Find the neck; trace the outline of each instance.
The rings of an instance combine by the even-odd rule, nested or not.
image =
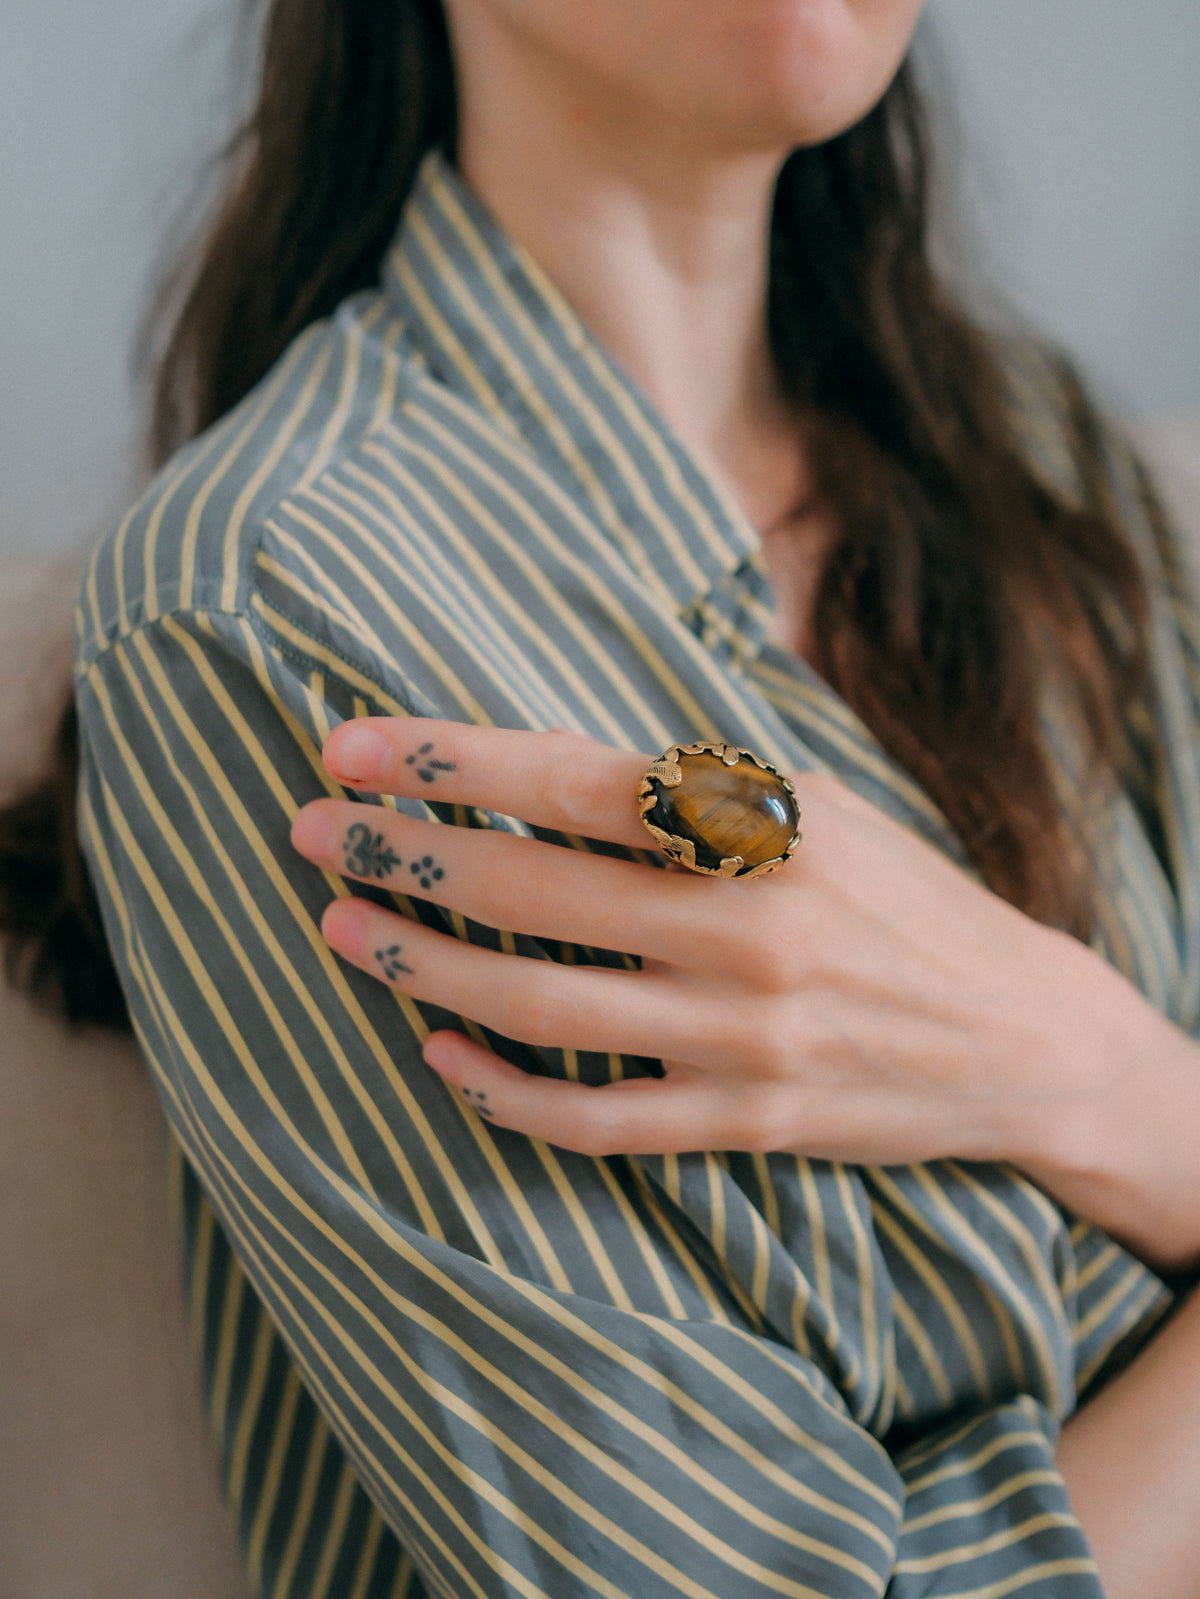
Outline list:
[[[721,151],[705,146],[697,130],[651,121],[638,105],[616,105],[610,86],[597,85],[593,94],[556,62],[521,51],[500,34],[469,52],[469,59],[487,61],[487,75],[465,81],[458,161],[464,176],[511,236],[537,259],[589,327],[687,444],[708,464],[760,528],[780,514],[798,495],[796,433],[775,381],[767,340],[766,301],[770,207],[780,151]]]

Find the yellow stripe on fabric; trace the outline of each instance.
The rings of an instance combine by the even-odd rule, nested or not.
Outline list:
[[[751,1154],[751,1162],[758,1184],[762,1202],[761,1214],[766,1225],[772,1234],[781,1241],[781,1226],[778,1196],[771,1172],[770,1164],[765,1154],[756,1151]]]
[[[188,1341],[194,1360],[202,1360],[205,1348],[205,1328],[214,1236],[214,1218],[210,1212],[202,1208],[197,1217],[189,1267],[187,1288],[189,1299]]]
[[[240,1269],[226,1271],[223,1305],[209,1395],[210,1426],[214,1436],[221,1438],[224,1429],[232,1371],[237,1351],[238,1323],[242,1307],[245,1279]]]
[[[390,1594],[388,1599],[403,1599],[410,1591],[414,1574],[413,1567],[407,1556],[402,1554]],[[444,1590],[448,1599],[454,1599],[448,1590]]]
[[[314,610],[351,635],[360,634],[354,619],[338,610],[333,600],[315,590],[296,573],[261,550],[256,559],[256,565],[301,599]],[[291,540],[293,551],[331,588],[327,575],[308,553]],[[280,529],[272,526],[272,531],[281,543],[287,543]],[[394,657],[389,657],[385,648],[383,658],[394,666]],[[357,620],[362,623],[361,612]],[[363,641],[371,637],[368,632]]]
[[[485,1260],[500,1266],[504,1259],[476,1206],[402,1074],[397,1071],[392,1054],[369,1021],[350,988],[343,969],[247,811],[209,747],[179,706],[180,727],[222,797],[230,816],[251,847],[320,962],[325,975],[435,1164]],[[438,1218],[391,1126],[371,1094],[366,1091],[318,1004],[287,962],[280,969],[294,976],[294,986],[304,1008],[309,1010],[340,1071],[381,1140],[409,1192],[423,1229],[433,1238],[444,1237]],[[162,624],[186,653],[245,750],[268,781],[283,814],[290,822],[299,808],[204,655],[199,642],[167,620]],[[404,1017],[422,1043],[427,1030],[413,1001],[405,994]],[[325,874],[335,892],[348,895],[348,885],[334,874]]]
[[[954,1294],[928,1257],[920,1249],[896,1217],[882,1205],[872,1202],[876,1226],[881,1226],[934,1297],[958,1339],[980,1395],[990,1398],[992,1387],[987,1365],[975,1331]],[[871,1168],[872,1175],[892,1203],[906,1215],[912,1224],[934,1242],[942,1252],[949,1253],[945,1240],[941,1239],[921,1212],[907,1200],[883,1168]]]
[[[259,464],[238,493],[225,530],[222,558],[223,581],[220,602],[222,610],[232,610],[237,604],[239,578],[241,574],[240,541],[246,517],[254,499],[297,436],[317,395],[332,354],[332,346],[327,342],[315,362],[282,426],[266,449],[259,444]],[[180,604],[186,608],[192,604],[191,580],[194,554],[185,544]]]
[[[710,1225],[710,1244],[723,1269],[725,1285],[754,1333],[762,1333],[762,1321],[758,1308],[742,1286],[739,1276],[732,1268],[728,1256],[723,1164],[719,1156],[712,1152],[705,1152],[699,1157],[703,1161],[708,1194]]]
[[[322,432],[292,492],[301,491],[326,469],[352,410],[361,373],[364,338],[386,309],[386,303],[382,298],[358,319],[344,324],[345,335],[341,350],[343,359],[337,393]]]
[[[904,1533],[909,1535],[946,1522],[987,1511],[1029,1487],[1043,1485],[1063,1485],[1061,1474],[1054,1469],[1038,1469],[1024,1472],[1006,1480],[989,1492],[972,1499],[956,1502],[918,1516],[904,1519]]]
[[[366,438],[394,414],[402,367],[402,363],[397,352],[397,346],[404,329],[403,319],[393,318],[380,338],[379,343],[383,359],[380,385],[371,421],[366,431]]]
[[[552,1147],[541,1140],[532,1139],[533,1148],[566,1212],[574,1226],[614,1305],[623,1311],[632,1311],[634,1307],[632,1299],[594,1225],[583,1206],[578,1192],[572,1187]]]
[[[551,688],[539,681],[541,675],[482,605],[455,615],[456,600],[415,541],[399,538],[398,529],[391,527],[374,506],[346,486],[332,481],[328,490],[349,502],[360,515],[314,489],[307,498],[337,516],[392,575],[400,589],[408,590],[419,605],[450,635],[458,649],[475,664],[480,676],[517,702],[530,722],[537,720],[532,701],[517,686],[538,684],[539,696],[563,725],[578,724],[574,708]],[[387,589],[375,597],[400,630],[424,639],[424,630],[416,625]],[[345,542],[325,536],[324,541],[361,582],[370,569],[349,551]],[[392,533],[410,559],[403,563],[359,518],[364,514]],[[492,635],[492,654],[476,646],[471,627]],[[411,530],[420,538],[419,530],[410,522]]]
[[[1077,1293],[1081,1293],[1086,1289],[1125,1253],[1116,1242],[1111,1242],[1101,1249],[1083,1266],[1077,1269],[1076,1286]]]
[[[460,529],[414,478],[395,461],[388,461],[393,473],[434,522],[445,543],[488,594],[499,612],[504,611],[512,624],[530,638],[572,688],[613,743],[621,745],[627,736],[621,723],[564,652],[503,585],[472,541],[461,537]],[[614,686],[621,679],[614,662],[607,658],[579,617],[563,604],[537,564],[495,519],[490,519],[490,531],[558,619],[573,618],[567,628],[599,665],[607,660]],[[398,523],[406,525],[415,537],[422,532],[404,503],[379,477],[373,477],[355,463],[347,463],[346,473],[382,499]],[[578,713],[564,706],[564,725],[578,724]],[[381,514],[363,500],[359,503],[382,523]],[[366,445],[363,452],[378,457],[384,453]],[[350,490],[335,484],[337,491],[350,495]]]
[[[632,648],[688,718],[697,737],[714,739],[721,736],[707,713],[650,642],[612,590],[602,583],[596,570],[567,547],[561,545],[526,500],[507,481],[476,456],[467,453],[461,439],[423,412],[419,420],[445,445],[446,453],[466,460],[517,515],[557,550],[559,557],[602,606]],[[691,666],[749,727],[749,735],[767,759],[780,760],[775,733],[758,720],[749,701],[738,700],[733,687],[709,655],[688,633],[680,631],[679,642],[690,646]],[[538,487],[586,538],[589,545],[605,567],[612,566],[616,556],[549,475],[536,472],[517,450],[509,450],[500,435],[483,437],[521,473],[534,477]],[[480,421],[463,407],[460,414],[465,425],[478,434]],[[460,415],[452,396],[444,397],[444,407]],[[400,448],[409,448],[411,442],[394,435]],[[448,487],[455,480],[447,471]]]
[[[876,1309],[876,1292],[874,1268],[869,1240],[856,1204],[853,1190],[844,1166],[837,1162],[832,1169],[843,1212],[854,1243],[862,1334],[862,1344],[866,1379],[874,1403],[882,1388],[882,1377],[879,1346],[879,1334]]]
[[[1060,1325],[1064,1324],[1065,1313],[1062,1308],[1061,1295],[1045,1255],[1030,1231],[1019,1218],[1014,1208],[1003,1203],[987,1185],[979,1181],[967,1167],[954,1160],[945,1160],[944,1166],[1016,1243],[1033,1280],[1041,1291],[1046,1312]]]
[[[441,654],[429,643],[425,636],[358,558],[351,553],[344,540],[340,540],[316,518],[297,505],[289,505],[288,513],[333,550],[366,586],[366,591],[373,594],[417,656],[476,725],[490,725],[491,721],[479,700]],[[321,500],[323,504],[360,540],[364,540],[365,530],[358,520],[332,502]],[[385,651],[384,658],[399,671],[390,651]],[[273,530],[278,534],[283,531],[277,527]],[[309,498],[321,499],[314,493]]]
[[[667,1315],[681,1320],[686,1319],[686,1310],[675,1286],[649,1236],[645,1226],[617,1178],[609,1159],[596,1160],[596,1169],[629,1231],[644,1264],[662,1297]]]
[[[288,1449],[291,1443],[297,1411],[303,1391],[298,1370],[290,1363],[286,1372],[281,1399],[275,1415],[275,1427],[260,1484],[258,1499],[247,1542],[247,1564],[255,1588],[261,1588],[263,1577],[263,1562],[267,1539],[276,1508]]]
[[[386,1529],[382,1516],[376,1507],[372,1505],[371,1514],[354,1577],[346,1599],[364,1599],[374,1573],[379,1547]]]
[[[822,1331],[822,1340],[827,1350],[837,1358],[847,1360],[846,1380],[851,1387],[856,1386],[860,1378],[860,1367],[856,1352],[843,1342],[836,1302],[824,1207],[812,1163],[806,1156],[796,1156],[796,1170],[801,1188],[813,1262],[813,1273],[820,1307],[827,1325]]]
[[[610,691],[632,711],[657,743],[669,742],[671,734],[650,712],[597,636],[555,590],[530,553],[470,489],[463,475],[452,470],[443,458],[415,441],[392,435],[403,454],[421,463],[433,474],[448,494],[519,568],[554,617],[598,666]],[[561,543],[528,502],[513,494],[505,502],[544,547],[556,553],[573,573],[599,592],[600,580]],[[373,447],[369,451],[401,486],[413,493],[446,532],[451,523],[400,461]],[[459,455],[470,470],[494,490],[500,482],[482,457],[463,450]],[[429,430],[437,436],[443,431],[432,419],[422,418]],[[626,744],[628,739],[618,730],[617,743]]]
[[[1164,1293],[1161,1284],[1153,1280],[1147,1283],[1142,1293],[1131,1300],[1126,1306],[1123,1314],[1102,1345],[1076,1373],[1077,1392],[1084,1392],[1110,1357],[1117,1346],[1130,1330],[1150,1309],[1155,1299]],[[1171,1308],[1171,1301],[1163,1296],[1156,1322]],[[1146,1329],[1147,1337],[1153,1330],[1153,1324]]]
[[[330,1595],[330,1586],[343,1544],[358,1481],[348,1457],[343,1457],[333,1498],[320,1554],[315,1567],[313,1579],[308,1591],[307,1599],[340,1599],[340,1595]]]
[[[916,1406],[912,1395],[904,1379],[903,1375],[897,1366],[895,1373],[896,1407],[897,1413],[907,1420],[912,1420],[916,1414]]]
[[[1022,1588],[1054,1578],[1071,1575],[1098,1575],[1094,1560],[1078,1557],[1071,1557],[1037,1564],[985,1586],[943,1595],[940,1599],[1003,1599]]]
[[[355,685],[385,709],[386,714],[408,716],[412,714],[409,707],[389,694],[376,679],[369,677],[314,636],[298,628],[286,615],[268,603],[256,592],[250,599],[251,607],[258,613],[269,628],[286,639],[296,650],[310,657],[323,661],[327,668],[338,675],[349,685]]]
[[[206,908],[263,1009],[339,1155],[367,1192],[375,1192],[325,1089],[310,1067],[255,965],[235,935],[210,886],[161,803],[122,730],[101,674],[94,671],[88,675],[113,739],[145,807],[199,902]],[[299,998],[305,989],[229,857],[196,793],[181,773],[166,735],[150,708],[143,689],[129,663],[125,643],[113,647],[119,664],[180,791],[186,795],[198,822],[278,968]],[[131,637],[145,667],[182,724],[187,719],[141,632]],[[237,1051],[263,1096],[286,1128],[299,1139],[298,1131],[253,1061],[253,1053],[244,1045]],[[234,1020],[203,962],[197,962],[198,986],[214,1014],[227,1018],[231,1029]],[[205,751],[219,785],[221,768],[210,750]],[[227,781],[225,798],[231,809],[240,804]],[[321,1025],[319,1008],[310,999],[308,1008],[317,1025]],[[353,1087],[353,1074],[347,1061],[346,1081]],[[197,734],[194,747],[203,752],[205,747]],[[338,1051],[326,1024],[332,1052]],[[370,1096],[358,1094],[365,1108]]]
[[[1075,1331],[1076,1343],[1082,1343],[1106,1321],[1123,1299],[1127,1299],[1136,1283],[1145,1286],[1146,1268],[1139,1262],[1133,1261],[1117,1281],[1104,1295],[1078,1322]],[[1158,1292],[1159,1285],[1154,1282],[1150,1287],[1152,1292]]]
[[[240,1504],[245,1488],[251,1446],[259,1418],[269,1372],[275,1329],[264,1307],[260,1303],[245,1391],[240,1410],[227,1450],[227,1493],[232,1502]]]
[[[329,1428],[323,1415],[318,1411],[315,1417],[297,1496],[290,1505],[291,1523],[272,1589],[273,1599],[287,1599],[312,1517],[321,1473],[330,1442]]]
[[[515,435],[517,431],[515,424],[492,387],[486,382],[455,333],[426,292],[419,278],[402,252],[396,250],[392,259],[399,281],[426,323],[443,346],[454,365],[493,418]]]
[[[1042,1323],[1033,1305],[981,1234],[952,1203],[927,1166],[914,1166],[913,1170],[919,1184],[948,1223],[976,1256],[981,1257],[1003,1286],[1021,1314],[1021,1322],[1036,1353],[1046,1387],[1042,1391],[1052,1409],[1058,1413],[1062,1396],[1062,1379]],[[978,1281],[1005,1350],[1018,1391],[1029,1391],[1023,1355],[1010,1307],[986,1276],[979,1274]],[[939,1235],[930,1227],[929,1236],[936,1240]],[[910,1213],[915,1221],[919,1213],[914,1206]]]
[[[299,337],[280,363],[273,377],[267,382],[245,421],[236,431],[213,468],[192,494],[183,524],[178,563],[180,606],[190,606],[196,562],[196,550],[200,524],[210,499],[249,441],[259,442],[256,436],[265,418],[291,381],[295,370],[307,355],[309,345],[321,336],[315,326]],[[146,620],[155,620],[159,614],[154,573],[158,535],[166,508],[164,504],[149,521],[143,543],[147,596]],[[219,426],[215,436],[224,444],[240,415],[235,411],[225,426]],[[329,358],[326,350],[322,364]]]
[[[1035,1445],[1048,1449],[1049,1441],[1044,1433],[1029,1428],[1006,1433],[990,1441],[969,1457],[932,1470],[917,1478],[910,1480],[907,1485],[909,1498],[932,1487],[976,1472],[999,1455],[1011,1449]],[[924,1458],[930,1458],[961,1439],[951,1439],[935,1445],[924,1453]],[[971,1424],[969,1431],[983,1424],[983,1418]]]
[[[943,1364],[923,1323],[898,1289],[893,1288],[893,1311],[897,1321],[911,1342],[942,1405],[948,1409],[954,1404],[954,1393]]]
[[[732,1319],[713,1287],[708,1275],[690,1247],[675,1227],[660,1204],[656,1193],[645,1172],[636,1159],[630,1159],[630,1168],[642,1199],[656,1227],[692,1282],[708,1311],[709,1319],[728,1328],[733,1325]]]
[[[969,1545],[941,1551],[933,1555],[896,1561],[894,1575],[922,1574],[979,1559],[988,1554],[1008,1548],[1051,1528],[1079,1526],[1075,1516],[1065,1512],[1044,1512]]]
[[[447,456],[454,455],[465,462],[558,557],[579,581],[600,599],[604,610],[620,628],[624,637],[689,717],[700,726],[709,726],[707,718],[680,679],[657,653],[612,591],[603,583],[595,569],[557,538],[527,499],[431,414],[408,403],[401,410],[415,418],[444,445]],[[533,480],[539,490],[584,538],[604,568],[617,562],[613,551],[549,474],[543,472],[500,435],[482,431],[480,420],[448,395],[440,397],[442,404],[507,461]],[[427,451],[420,456],[441,476],[453,493],[458,481],[440,458]],[[394,430],[390,436],[398,448],[416,454],[422,448]],[[718,681],[715,666],[710,661],[707,675]],[[729,696],[729,685],[722,682],[723,692]],[[701,651],[696,658],[700,663],[706,658]]]

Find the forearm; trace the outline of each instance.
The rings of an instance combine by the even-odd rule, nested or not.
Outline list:
[[[1108,1599],[1200,1599],[1200,1348],[1200,1296],[1194,1293],[1137,1359],[1064,1426],[1056,1456],[1075,1511],[1094,1552]]]

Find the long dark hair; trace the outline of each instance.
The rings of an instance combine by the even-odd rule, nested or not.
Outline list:
[[[920,99],[906,63],[878,105],[857,125],[823,145],[793,152],[781,172],[774,203],[769,326],[780,379],[798,414],[838,536],[822,570],[815,601],[816,666],[943,810],[988,886],[1038,919],[1085,936],[1091,921],[1091,886],[1039,732],[1039,681],[1052,668],[1073,698],[1099,773],[1115,774],[1122,759],[1124,717],[1146,674],[1145,601],[1136,561],[1103,505],[1070,505],[1053,496],[1023,457],[1010,423],[1002,375],[988,341],[950,301],[929,260],[929,153]],[[421,157],[437,144],[453,159],[456,119],[451,51],[439,0],[273,0],[265,21],[260,99],[228,150],[229,182],[223,203],[169,284],[154,325],[169,329],[156,351],[151,445],[157,462],[228,410],[263,376],[302,328],[375,279]],[[0,919],[10,980],[78,1021],[130,1025],[75,832],[76,720],[70,700],[57,727],[51,767],[0,813]]]

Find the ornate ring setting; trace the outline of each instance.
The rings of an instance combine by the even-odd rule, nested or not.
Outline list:
[[[751,878],[775,871],[791,856],[800,840],[799,811],[792,782],[751,751],[723,743],[697,742],[669,748],[648,767],[638,789],[639,814],[662,853],[693,871],[733,878]]]

